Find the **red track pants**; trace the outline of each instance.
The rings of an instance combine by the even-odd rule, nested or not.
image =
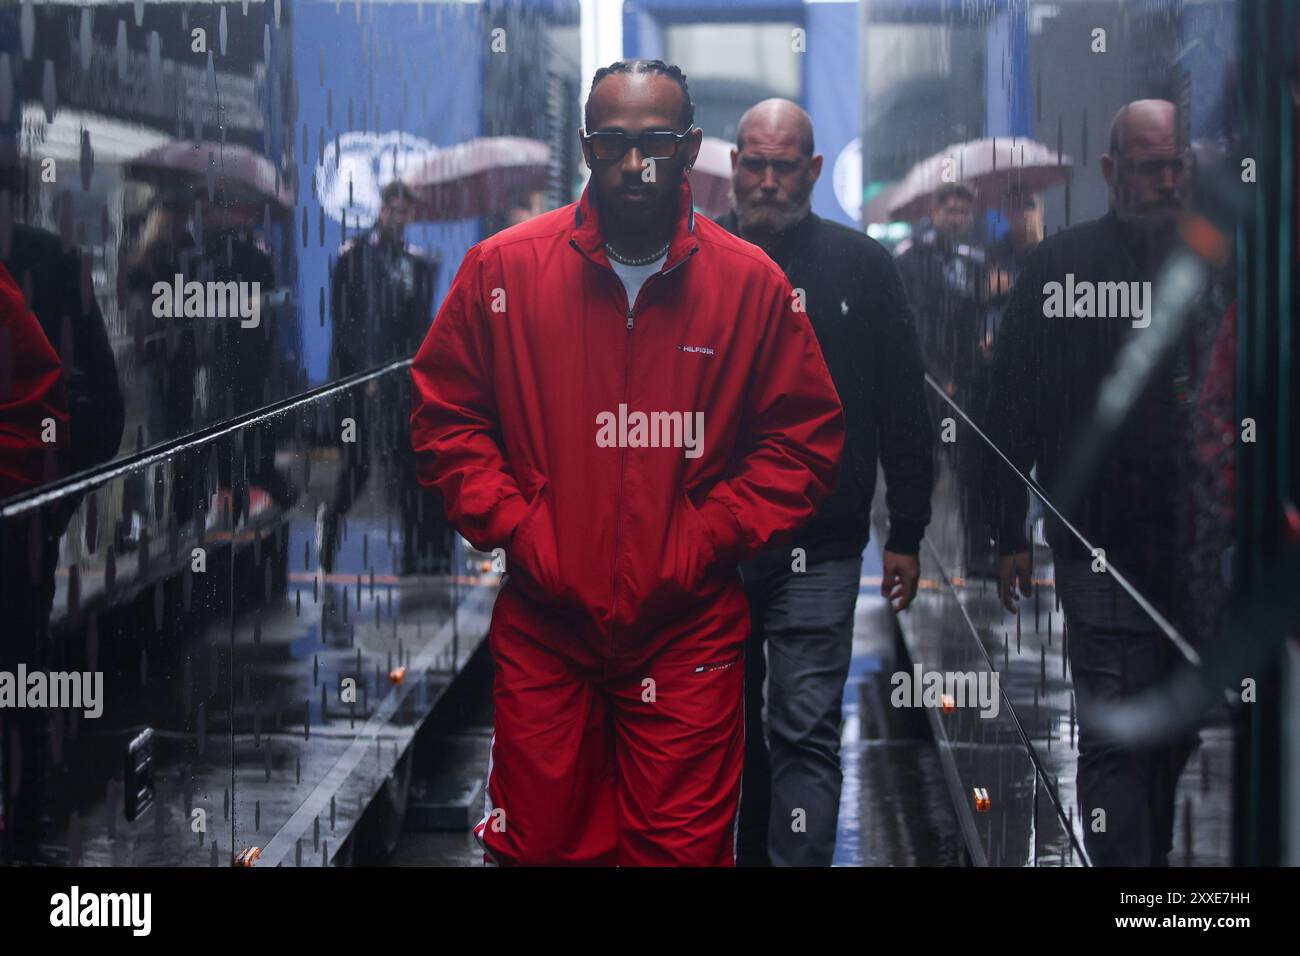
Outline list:
[[[744,631],[706,626],[679,635],[644,663],[618,670],[579,662],[505,624],[499,606],[488,639],[494,663],[495,730],[489,759],[484,817],[475,830],[489,864],[734,866],[734,842],[744,755],[743,677]]]

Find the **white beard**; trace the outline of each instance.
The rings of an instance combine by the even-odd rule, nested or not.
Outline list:
[[[782,209],[769,205],[742,207],[737,200],[733,187],[730,196],[732,208],[736,210],[738,224],[742,232],[750,232],[780,234],[802,220],[811,211],[811,195],[792,210]]]

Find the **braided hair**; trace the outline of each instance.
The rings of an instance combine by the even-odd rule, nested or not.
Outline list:
[[[608,66],[598,69],[594,75],[584,110],[584,126],[590,131],[590,111],[591,99],[599,83],[608,76],[614,74],[656,74],[666,76],[676,82],[682,93],[683,105],[679,114],[679,122],[688,129],[694,122],[694,104],[683,72],[675,65],[670,65],[659,59],[632,59],[616,61]]]

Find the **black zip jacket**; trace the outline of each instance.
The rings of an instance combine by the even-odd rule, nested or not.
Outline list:
[[[388,362],[414,356],[433,321],[438,264],[415,247],[389,238],[373,227],[349,239],[342,248],[331,275],[331,305],[333,324],[331,347],[331,373],[341,377],[368,370]]]
[[[890,529],[885,549],[902,554],[916,554],[930,517],[930,498],[933,484],[932,433],[924,397],[923,367],[912,316],[897,270],[889,253],[868,235],[810,213],[783,235],[772,255],[796,291],[804,292],[807,312],[844,409],[846,437],[839,485],[814,517],[785,547],[804,547],[808,562],[861,555],[869,539],[871,502],[874,494],[878,459],[884,469]],[[724,228],[739,235],[734,211],[717,220]]]
[[[1117,354],[1128,338],[1145,330],[1133,327],[1131,317],[1045,317],[1045,284],[1051,282],[1100,283],[1155,281],[1156,265],[1148,262],[1138,235],[1110,213],[1046,238],[1030,256],[1011,293],[995,348],[993,386],[987,416],[987,436],[1025,473],[1036,464],[1039,484],[1053,497],[1094,413],[1101,385],[1114,368]],[[1168,576],[1174,555],[1177,525],[1180,349],[1164,360],[1126,416],[1068,518],[1094,547],[1104,549],[1107,561],[1145,585]],[[1002,462],[991,457],[986,461],[985,486],[1000,554],[1028,550],[1024,527],[1027,499],[1025,487]],[[1058,559],[1093,557],[1049,511],[1046,525],[1047,539]]]

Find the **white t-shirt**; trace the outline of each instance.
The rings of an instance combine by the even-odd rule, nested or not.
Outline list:
[[[659,271],[666,259],[667,251],[657,259],[644,265],[627,265],[618,261],[611,256],[607,256],[610,264],[618,275],[627,290],[628,304],[629,310],[634,306],[640,289],[649,276]]]

